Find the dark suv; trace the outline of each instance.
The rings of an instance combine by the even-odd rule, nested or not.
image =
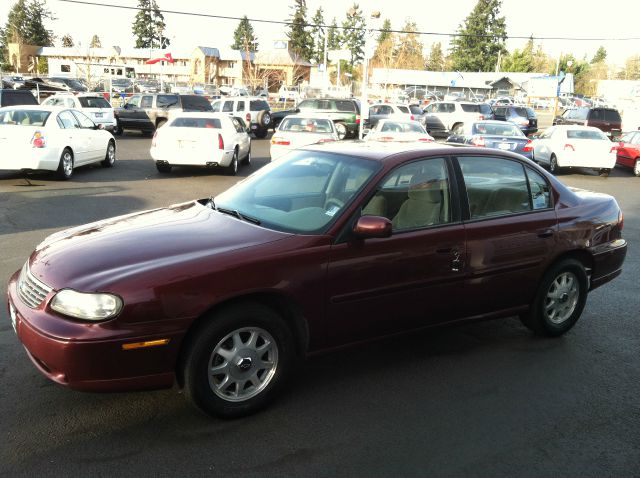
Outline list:
[[[592,126],[598,128],[611,138],[618,137],[621,133],[621,117],[619,112],[612,108],[594,107],[596,108],[583,107],[565,110],[561,116],[554,118],[553,125],[579,125]]]
[[[495,120],[508,121],[517,125],[525,135],[530,135],[538,131],[538,120],[535,111],[531,108],[525,106],[511,105],[507,105],[503,106],[493,106]]]
[[[130,97],[123,107],[114,110],[114,114],[117,124],[114,134],[122,134],[123,130],[128,129],[138,130],[144,133],[152,133],[158,128],[167,122],[170,112],[181,111],[197,111],[201,112],[212,111],[211,105],[204,96],[196,95],[162,94],[138,94]]]
[[[319,113],[332,119],[334,123],[340,139],[347,137],[354,137],[358,135],[358,130],[361,118],[360,113],[360,106],[357,100],[352,99],[332,98],[319,98],[317,99],[306,99],[299,103],[295,111],[310,114]]]
[[[27,90],[9,89],[0,89],[0,107],[8,106],[21,105],[38,105],[38,102],[34,96],[31,92]]]

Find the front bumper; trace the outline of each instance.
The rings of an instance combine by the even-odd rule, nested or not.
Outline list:
[[[30,359],[41,373],[56,383],[78,390],[91,391],[123,391],[168,388],[174,383],[176,358],[183,334],[174,332],[161,334],[135,335],[125,328],[114,327],[115,319],[108,328],[104,323],[78,322],[63,318],[47,308],[54,293],[50,293],[42,305],[34,309],[27,307],[17,295],[18,271],[11,277],[8,288],[8,308],[13,326]],[[167,345],[125,351],[122,345],[156,340],[162,337],[170,339]]]

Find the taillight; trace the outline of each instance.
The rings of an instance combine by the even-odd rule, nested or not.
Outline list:
[[[355,123],[358,124],[360,124],[361,119],[360,115],[356,115],[355,119]]]
[[[46,146],[46,142],[44,136],[41,131],[36,131],[33,136],[31,140],[31,143],[34,148],[43,148]]]
[[[410,117],[410,118],[412,121],[415,120],[415,116],[412,114]]]
[[[280,145],[289,146],[290,144],[290,140],[284,138],[278,137],[272,137],[271,142],[272,145]]]
[[[246,122],[249,123],[251,122],[251,115],[250,113],[246,113]]]
[[[570,151],[574,152],[575,150],[574,146],[571,144],[565,144],[564,146],[564,150],[566,151]]]
[[[528,152],[532,151],[533,147],[532,146],[532,141],[533,140],[529,139],[523,148],[523,152]]]
[[[153,136],[151,146],[154,147],[156,146],[157,131],[156,131]]]
[[[471,144],[478,147],[485,147],[486,145],[486,143],[484,137],[475,137],[471,139]]]
[[[219,132],[218,137],[218,147],[220,150],[224,150],[224,142],[223,137]]]

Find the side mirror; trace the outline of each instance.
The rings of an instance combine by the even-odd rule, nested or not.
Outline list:
[[[372,238],[384,238],[392,236],[392,224],[390,220],[384,217],[378,216],[361,216],[355,224],[353,231],[356,236],[363,239]]]

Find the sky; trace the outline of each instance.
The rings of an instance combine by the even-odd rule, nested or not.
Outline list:
[[[533,2],[518,0],[503,0],[500,12],[506,19],[507,35],[526,38],[508,40],[507,47],[510,51],[524,46],[528,37],[596,38],[607,39],[632,38],[624,41],[535,40],[550,55],[556,58],[561,54],[571,53],[580,60],[585,54],[589,61],[601,44],[606,49],[608,62],[623,66],[627,57],[640,54],[640,31],[637,20],[640,16],[640,2],[636,0],[610,0],[596,5],[582,0],[537,0]],[[95,33],[99,36],[103,45],[134,46],[131,28],[136,11],[64,2],[60,0],[46,0],[46,4],[57,18],[46,25],[60,38],[68,32],[76,43],[88,44]],[[457,0],[450,2],[419,0],[362,0],[357,3],[367,16],[376,11],[381,13],[380,27],[383,19],[390,19],[393,29],[400,30],[407,20],[415,21],[420,32],[455,33],[478,0]],[[292,13],[293,0],[242,0],[238,1],[210,0],[156,0],[161,10],[165,10],[235,17],[246,15],[251,19],[287,21]],[[164,12],[166,27],[165,35],[169,37],[174,48],[189,49],[200,46],[228,48],[233,41],[233,33],[239,22],[235,19],[219,19],[182,15]],[[341,0],[307,0],[309,22],[318,7],[322,6],[327,24],[335,17],[340,25],[352,3]],[[251,21],[260,46],[265,48],[277,40],[286,38],[286,26]],[[427,53],[432,43],[440,41],[446,49],[450,36],[421,35]],[[1,0],[0,5],[0,23],[4,26],[9,10],[16,0]],[[137,6],[139,0],[85,0],[110,5]]]

